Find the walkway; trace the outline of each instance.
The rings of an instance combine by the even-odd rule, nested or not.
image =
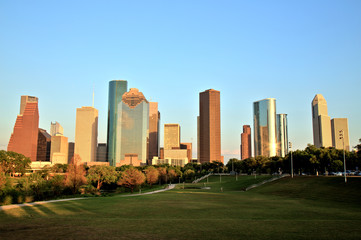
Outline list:
[[[8,205],[0,206],[0,211],[16,208],[30,206],[39,205],[49,203],[67,201],[72,201],[76,200],[89,199],[89,198],[82,197],[84,198],[77,198],[61,199],[57,200],[41,201],[29,203],[17,204]],[[174,184],[170,184],[167,188],[150,192],[135,194],[119,195],[116,197],[131,197],[136,196],[153,194],[170,190],[174,188],[175,186]]]

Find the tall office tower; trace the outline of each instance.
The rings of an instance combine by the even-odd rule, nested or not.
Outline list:
[[[51,140],[51,136],[46,132],[46,130],[39,128],[38,136],[37,153],[37,161],[50,161]]]
[[[331,122],[327,112],[327,103],[325,99],[321,94],[317,94],[314,98],[312,102],[312,114],[313,130],[313,134],[314,144],[317,148],[324,147],[331,147],[332,145],[331,128]]]
[[[73,142],[69,142],[68,145],[68,163],[71,163],[72,158],[74,157],[75,143]]]
[[[175,149],[180,149],[180,128],[179,124],[164,124],[164,150]]]
[[[197,151],[200,151],[200,163],[219,161],[222,161],[221,152],[221,138],[220,99],[220,91],[210,89],[200,93],[200,99],[199,122],[200,132],[199,136],[200,144],[200,149]]]
[[[252,157],[251,137],[251,129],[250,125],[243,125],[243,132],[241,135],[241,160],[243,160]]]
[[[106,160],[106,156],[107,148],[106,143],[98,143],[97,154],[97,162],[107,162]]]
[[[153,157],[157,157],[159,153],[159,132],[160,114],[158,110],[158,103],[156,102],[149,102],[149,146],[148,161],[148,165],[152,165],[151,164]]]
[[[337,149],[344,149],[348,151],[349,151],[350,147],[349,142],[348,120],[347,118],[335,118],[331,120],[332,138],[332,146],[336,148]],[[343,129],[343,139],[340,138],[340,131],[342,131]],[[344,148],[343,146],[344,143]]]
[[[285,157],[288,153],[288,129],[287,114],[277,114],[277,120],[276,118],[277,124],[276,122],[277,132],[277,155],[283,157]]]
[[[13,151],[22,154],[27,157],[29,157],[31,161],[36,161],[37,157],[38,130],[39,122],[38,99],[37,97],[27,96],[21,96],[20,113],[17,117],[13,131],[11,135],[7,149],[7,151]]]
[[[127,80],[114,80],[109,82],[108,110],[108,117],[107,140],[107,147],[108,149],[107,154],[108,154],[107,158],[111,166],[115,166],[117,161],[118,163],[122,157],[120,155],[121,151],[121,138],[122,138],[121,134],[122,114],[122,97],[125,92],[127,92]]]
[[[139,163],[146,164],[147,156],[148,152],[149,128],[149,104],[142,92],[135,88],[130,88],[129,92],[124,93],[122,99],[120,117],[118,114],[118,120],[121,124],[120,129],[120,142],[115,143],[120,146],[119,162],[117,158],[115,162],[110,162],[110,165],[122,164],[120,160],[125,160],[126,155],[131,154],[133,159],[137,153],[137,159]]]
[[[76,117],[75,143],[75,148],[74,153],[79,155],[82,162],[96,162],[97,153],[98,121],[98,110],[92,107],[83,107],[81,108],[77,108]]]
[[[254,102],[254,150],[255,156],[262,156],[271,157],[277,155],[276,118],[276,100],[273,98],[269,98]]]
[[[50,133],[51,136],[55,136],[56,134],[60,135],[58,134],[62,135],[64,134],[63,131],[63,127],[57,122],[51,122]]]
[[[68,138],[60,134],[58,134],[56,135],[51,137],[51,151],[50,160],[52,164],[68,164]]]

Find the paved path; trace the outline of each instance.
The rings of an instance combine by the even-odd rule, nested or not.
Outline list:
[[[78,200],[89,199],[84,197],[85,198],[77,198],[61,199],[57,200],[41,201],[29,203],[17,204],[8,205],[0,206],[0,211],[5,210],[22,207],[29,206],[39,205],[49,203],[67,201],[71,201]],[[137,194],[119,195],[116,197],[131,197],[136,196],[153,194],[170,190],[174,188],[175,186],[176,185],[172,184],[167,187],[167,188],[150,192],[143,193]]]

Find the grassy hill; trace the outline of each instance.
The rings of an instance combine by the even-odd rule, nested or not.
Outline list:
[[[76,201],[53,203],[3,211],[0,212],[0,239],[18,239],[22,238],[35,239],[186,239],[361,239],[361,207],[360,200],[361,178],[350,178],[347,184],[342,183],[343,177],[308,177],[284,178],[243,193],[242,188],[257,181],[263,181],[262,177],[240,176],[236,182],[234,177],[222,177],[222,183],[218,182],[220,177],[214,176],[205,181],[194,186],[186,184],[185,189],[179,188],[159,194],[130,197],[117,196],[92,198]],[[204,186],[204,183],[212,188],[208,190],[193,188]],[[220,191],[222,185],[224,192]]]

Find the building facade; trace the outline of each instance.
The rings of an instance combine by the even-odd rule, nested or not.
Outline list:
[[[321,94],[317,94],[314,98],[312,102],[312,114],[313,132],[313,136],[314,144],[317,148],[324,147],[331,147],[332,145],[331,126],[331,121],[329,116],[328,115],[327,107],[327,103],[325,99]]]
[[[336,148],[337,149],[344,149],[348,151],[350,150],[349,137],[348,123],[348,119],[346,118],[335,118],[331,120],[332,140],[332,146]],[[343,139],[341,138],[340,137],[340,131],[343,131]]]
[[[13,133],[12,133],[8,144],[7,151],[13,151],[22,154],[27,157],[29,157],[32,162],[37,160],[38,129],[39,124],[38,97],[28,96],[21,96],[20,113],[17,117],[14,127]]]
[[[37,161],[50,161],[51,142],[51,138],[50,134],[47,133],[46,130],[39,128],[38,136],[37,153]]]
[[[179,149],[180,147],[180,128],[179,124],[164,124],[164,150],[175,149]]]
[[[77,108],[76,115],[75,143],[75,148],[74,153],[79,155],[82,162],[95,162],[97,155],[97,148],[98,142],[97,144],[98,132],[98,110],[92,107],[84,107],[80,108]]]
[[[219,161],[222,161],[221,152],[221,129],[220,106],[220,91],[210,89],[200,93],[199,112],[199,158],[200,163]]]
[[[57,134],[64,135],[63,127],[57,122],[51,122],[50,133],[51,136],[55,136]]]
[[[107,162],[106,155],[107,157],[107,147],[106,143],[98,143],[97,152],[97,162]]]
[[[277,121],[276,125],[277,129],[277,155],[283,157],[285,157],[288,153],[288,129],[287,114],[277,114]]]
[[[160,114],[158,110],[158,103],[156,102],[149,102],[149,143],[148,164],[151,164],[151,161],[155,156],[159,156],[159,130],[160,118]]]
[[[51,137],[51,151],[50,160],[52,164],[68,164],[68,138],[60,134],[56,135]]]
[[[241,135],[241,160],[243,160],[252,157],[251,134],[251,129],[250,125],[243,125],[243,132]]]
[[[108,117],[107,140],[107,145],[108,149],[107,154],[107,158],[111,166],[115,166],[117,161],[118,163],[121,159],[121,133],[122,117],[121,119],[122,111],[122,97],[125,92],[127,92],[127,81],[123,80],[114,80],[109,82],[108,110]]]
[[[262,156],[271,157],[277,155],[277,148],[276,125],[276,100],[273,98],[268,98],[258,101],[254,102],[253,106],[254,108],[254,150],[255,156]]]
[[[125,155],[130,153],[134,159],[134,154],[137,154],[137,159],[143,164],[147,164],[148,154],[149,128],[149,104],[142,92],[135,88],[131,88],[128,92],[124,93],[122,99],[120,116],[118,116],[120,123],[121,121],[120,130],[120,142],[116,143],[120,145],[119,160],[115,163],[123,163],[120,161],[125,161]]]

